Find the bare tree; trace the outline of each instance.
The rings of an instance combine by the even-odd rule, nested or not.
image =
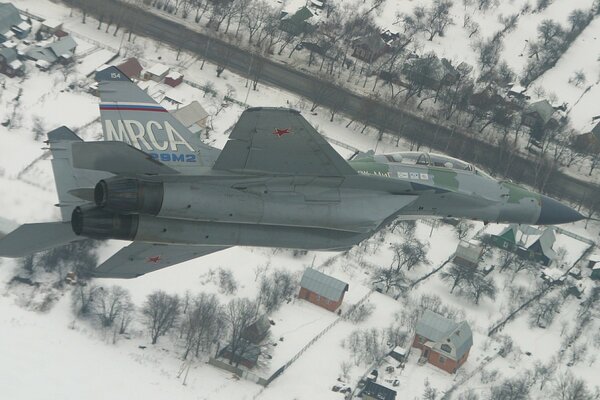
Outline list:
[[[225,294],[230,295],[234,294],[237,290],[238,284],[230,269],[226,269],[220,268],[218,274],[218,278],[219,288],[221,292]]]
[[[393,244],[391,247],[394,253],[394,257],[391,265],[396,265],[396,269],[399,270],[405,267],[408,271],[415,266],[421,264],[429,264],[429,260],[427,258],[427,245],[413,238],[414,239],[408,239],[399,244]]]
[[[454,228],[455,231],[459,240],[461,240],[465,239],[474,228],[474,224],[470,222],[463,220],[461,220]]]
[[[544,298],[538,302],[531,308],[529,321],[531,326],[535,326],[539,327],[544,328],[548,327],[553,321],[562,304],[562,300],[557,296],[550,297]]]
[[[229,343],[230,357],[229,361],[230,365],[234,364],[239,365],[240,359],[235,356],[244,353],[249,343],[241,337],[244,331],[256,318],[258,314],[258,304],[246,298],[235,298],[230,301],[226,307],[224,316],[227,323],[229,334]]]
[[[94,313],[103,327],[111,327],[116,321],[122,317],[124,313],[128,313],[133,307],[130,294],[127,290],[119,286],[114,285],[107,289],[101,288],[96,292],[92,302],[93,314]]]
[[[559,376],[552,390],[552,398],[558,400],[592,400],[598,398],[592,394],[583,380],[575,377],[569,370],[564,375]]]
[[[158,338],[166,333],[175,325],[180,313],[180,298],[176,295],[170,295],[160,290],[149,294],[142,309],[142,315],[145,323],[150,333],[152,344],[156,344]]]
[[[470,279],[462,281],[459,292],[462,295],[473,300],[478,305],[481,296],[489,297],[493,300],[496,296],[497,290],[493,279],[484,277],[478,270]]]
[[[99,286],[92,284],[88,284],[86,285],[78,285],[74,287],[71,294],[71,298],[72,306],[76,316],[82,317],[86,317],[91,315],[93,309],[92,307],[93,303],[96,293],[100,290]]]
[[[452,283],[452,285],[450,293],[451,293],[465,280],[469,281],[473,279],[474,274],[476,273],[476,269],[472,267],[468,266],[464,266],[456,264],[451,264],[450,267],[445,269],[440,272],[440,278],[445,281]]]
[[[291,299],[295,292],[298,284],[297,278],[289,272],[285,270],[276,270],[268,276],[262,278],[258,297],[257,301],[258,305],[264,307],[266,312],[272,312],[278,309],[285,300]]]
[[[501,384],[492,387],[489,399],[492,400],[528,400],[531,386],[531,381],[528,375],[504,380]]]
[[[190,352],[194,351],[195,357],[199,356],[200,350],[208,350],[212,343],[216,342],[223,334],[223,308],[214,294],[207,294],[203,293],[195,298],[188,313],[187,312],[182,323],[182,330],[184,337],[184,349],[183,359],[185,360],[189,356]]]
[[[392,289],[394,289],[399,292],[403,292],[402,291],[407,288],[408,280],[404,272],[399,269],[393,268],[393,265],[388,268],[379,268],[375,269],[372,275],[372,283],[377,286],[378,285],[384,285],[384,292],[387,293]]]

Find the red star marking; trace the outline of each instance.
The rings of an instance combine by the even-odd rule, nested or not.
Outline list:
[[[279,137],[282,137],[283,135],[291,133],[291,128],[287,128],[281,129],[278,128],[273,131],[273,134]]]
[[[147,260],[148,263],[158,263],[161,259],[161,257],[157,255],[158,256],[149,257]]]

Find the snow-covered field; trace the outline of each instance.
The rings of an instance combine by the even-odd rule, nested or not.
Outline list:
[[[398,231],[379,235],[348,254],[317,253],[295,256],[289,251],[252,248],[233,248],[131,280],[96,279],[94,283],[104,286],[119,285],[130,291],[134,303],[140,307],[148,294],[158,289],[184,296],[185,292],[216,294],[223,303],[235,297],[255,298],[259,292],[255,270],[268,264],[268,271],[284,269],[298,275],[309,265],[350,283],[343,310],[368,295],[366,302],[374,306],[373,312],[364,322],[339,321],[266,389],[198,360],[183,364],[177,331],[152,346],[139,318],[133,323],[129,335],[113,340],[113,335],[73,316],[69,291],[51,289],[52,276],[40,275],[41,290],[8,283],[17,270],[16,261],[0,258],[0,399],[103,399],[107,398],[184,399],[340,399],[344,396],[330,390],[340,376],[342,363],[349,363],[348,382],[353,386],[371,367],[361,362],[357,366],[344,341],[354,329],[381,329],[400,323],[400,314],[409,310],[422,295],[438,295],[443,303],[462,312],[474,331],[474,345],[468,360],[457,375],[446,374],[430,365],[417,366],[418,352],[412,352],[404,370],[397,372],[399,398],[421,398],[426,380],[441,393],[473,374],[458,391],[472,389],[485,399],[490,386],[497,382],[482,382],[479,372],[497,370],[504,379],[521,375],[537,361],[547,362],[558,353],[565,334],[575,328],[580,301],[569,296],[555,321],[545,329],[529,327],[528,312],[523,312],[501,332],[514,340],[515,350],[506,357],[494,357],[500,347],[500,338],[488,338],[488,330],[514,307],[511,287],[535,290],[540,284],[539,273],[491,272],[499,291],[495,300],[483,298],[478,305],[450,292],[448,283],[435,274],[418,285],[401,301],[370,290],[370,267],[390,265],[394,256],[389,244],[401,242],[402,234]],[[98,30],[92,19],[85,25],[64,6],[44,0],[14,0],[17,6],[48,18],[66,20],[65,29],[77,33],[79,64],[67,78],[58,67],[45,73],[28,64],[24,79],[6,79],[6,89],[0,89],[0,120],[12,119],[10,127],[0,126],[0,211],[0,231],[9,229],[16,223],[57,220],[56,197],[49,159],[44,151],[43,137],[36,139],[35,135],[65,124],[87,139],[99,137],[98,99],[85,91],[92,82],[85,76],[112,57],[124,38]],[[127,57],[127,52],[140,52],[145,67],[159,61],[185,73],[186,79],[201,86],[211,81],[218,96],[214,97],[183,83],[176,93],[189,101],[198,100],[211,115],[214,129],[205,140],[220,148],[227,139],[227,132],[244,108],[231,102],[222,108],[225,93],[250,105],[280,106],[288,104],[305,111],[304,116],[329,138],[364,151],[377,146],[376,132],[359,133],[361,127],[344,128],[348,122],[342,115],[330,122],[326,111],[308,112],[311,104],[294,95],[259,84],[259,91],[247,91],[246,79],[226,71],[217,80],[214,65],[207,63],[201,71],[199,60],[187,53],[180,54],[139,36],[117,61]],[[255,372],[266,377],[286,362],[321,331],[335,321],[338,315],[296,298],[269,317],[275,322],[270,333],[279,346],[271,348],[272,360]],[[412,280],[419,279],[453,254],[459,241],[451,225],[417,222],[415,237],[428,246],[429,265],[418,265],[406,274]],[[569,368],[565,359],[560,362],[560,371],[572,370],[592,387],[597,384],[598,363],[593,355],[599,345],[593,337],[600,327],[596,317],[577,343],[587,343],[590,356]],[[555,248],[566,248],[565,262],[569,267],[583,252],[587,245],[559,234]],[[239,286],[234,295],[224,295],[211,275],[220,268],[231,270]],[[598,237],[599,224],[581,222],[564,228],[594,240]],[[466,43],[450,31],[446,37],[437,39],[430,45],[468,56],[467,48],[449,46],[449,40]],[[590,2],[557,0],[544,12],[545,18],[563,15],[557,6],[584,7]],[[34,311],[29,297],[41,302],[48,292],[58,297],[49,311]],[[494,10],[479,14],[485,35],[496,31]],[[416,2],[387,2],[387,6],[405,7],[382,12],[382,24],[398,10],[409,10]],[[101,261],[125,244],[114,240],[100,250]],[[587,33],[597,20],[575,42],[573,51],[584,52],[586,40],[596,40]],[[513,31],[515,44],[535,30],[537,23]],[[521,8],[517,0],[499,6],[505,14]],[[566,80],[572,66],[561,67],[566,75],[557,72],[560,64],[549,73],[558,73],[556,81]],[[378,143],[378,152],[397,151],[395,143]],[[497,265],[500,254],[496,251],[485,262]],[[336,145],[344,157],[353,151]],[[457,1],[452,12],[459,13],[461,6]],[[470,235],[485,227],[478,223]],[[585,105],[592,90],[579,103]],[[400,140],[399,149],[407,146]]]

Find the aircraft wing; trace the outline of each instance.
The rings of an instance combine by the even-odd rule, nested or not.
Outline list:
[[[137,242],[133,242],[116,253],[102,264],[95,269],[93,275],[102,278],[133,278],[186,261],[222,250],[229,248],[225,246],[193,246],[156,244]]]
[[[304,118],[295,110],[279,108],[250,108],[244,111],[233,129],[228,141],[216,161],[213,168],[217,170],[265,174],[317,176],[333,176],[356,175],[356,172]]]

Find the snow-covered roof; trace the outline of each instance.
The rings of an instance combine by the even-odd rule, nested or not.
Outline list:
[[[7,40],[1,44],[3,46],[1,47],[9,48],[13,48],[17,46],[17,43],[11,40]]]
[[[563,271],[555,267],[548,267],[550,268],[546,268],[542,269],[542,274],[553,282],[558,281],[564,278],[563,275]]]
[[[5,33],[10,32],[11,28],[20,24],[22,20],[18,10],[12,3],[0,3],[0,34],[4,35]]]
[[[600,262],[600,253],[594,253],[589,256],[588,255],[588,260],[596,263],[599,262]]]
[[[208,117],[208,112],[196,101],[194,101],[189,104],[174,111],[172,113],[184,126],[189,127],[204,120]]]
[[[23,21],[17,25],[16,24],[16,28],[17,28],[22,31],[26,31],[30,29],[31,27],[31,26],[28,22],[24,21]]]
[[[11,62],[10,61],[9,65],[13,70],[17,70],[21,68],[23,66],[22,62],[18,60],[15,60]]]
[[[183,77],[184,76],[180,73],[175,71],[171,71],[167,74],[166,78],[172,79],[173,80],[177,80]]]
[[[432,341],[437,342],[442,341],[451,332],[458,327],[457,323],[429,310],[425,310],[422,316],[417,323],[416,328],[416,334],[424,337]]]
[[[161,76],[166,75],[169,71],[169,67],[162,64],[155,64],[147,70],[148,73],[155,76]]]
[[[344,292],[348,290],[348,284],[336,278],[324,274],[312,268],[307,268],[304,273],[300,282],[300,286],[325,298],[336,301],[340,299]]]
[[[64,57],[68,55],[72,56],[75,49],[77,45],[76,41],[70,36],[66,36],[48,45],[47,47],[54,52],[57,57]]]
[[[45,19],[42,24],[43,26],[52,30],[58,29],[61,27],[62,23],[62,22],[57,20],[51,19]]]
[[[16,60],[17,60],[17,53],[15,49],[11,48],[0,48],[0,57],[1,57],[6,61],[4,62],[10,63]]]

